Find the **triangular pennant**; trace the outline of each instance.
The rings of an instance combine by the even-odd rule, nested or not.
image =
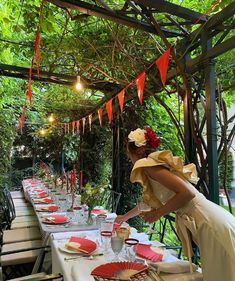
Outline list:
[[[88,117],[89,123],[89,129],[91,132],[91,127],[92,119],[92,115],[91,113]]]
[[[34,62],[34,57],[32,57],[30,69],[29,67],[29,77],[28,84],[26,92],[26,95],[29,99],[31,109],[32,107],[32,86],[31,88],[32,84],[32,74]]]
[[[138,95],[140,104],[142,104],[143,96],[144,87],[146,74],[147,73],[143,72],[137,77],[136,82],[138,91]]]
[[[37,73],[39,78],[40,74],[40,28],[42,15],[42,11],[44,6],[44,0],[42,0],[40,7],[40,11],[38,19],[38,23],[36,35],[35,42],[34,46],[35,46],[36,63],[37,67]]]
[[[80,120],[79,120],[75,122],[77,123],[76,124],[77,134],[79,134],[80,126]]]
[[[121,112],[123,111],[124,99],[125,94],[125,90],[123,89],[118,95],[119,104]]]
[[[155,62],[159,70],[161,79],[163,86],[165,86],[167,77],[168,66],[169,62],[170,52],[171,52],[171,48],[170,48],[162,54]]]
[[[97,111],[99,120],[100,126],[102,126],[102,118],[103,108],[99,108]]]
[[[112,121],[112,100],[114,99],[110,99],[106,104],[106,108],[108,116],[109,123],[113,122]]]
[[[86,118],[84,116],[82,119],[82,123],[83,129],[82,127],[83,131],[83,135],[85,131],[85,126]]]
[[[72,121],[72,132],[74,135],[75,131],[75,121]]]

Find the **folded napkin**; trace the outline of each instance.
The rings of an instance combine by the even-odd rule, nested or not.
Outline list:
[[[171,274],[185,273],[190,272],[190,265],[188,261],[178,260],[179,261],[169,262],[161,262],[151,263],[152,266],[156,269],[158,273],[164,272],[165,273],[173,273]],[[198,267],[194,264],[193,265],[193,271],[196,271]]]
[[[42,192],[38,194],[37,197],[38,198],[43,198],[48,197],[48,193],[46,192]]]
[[[35,199],[34,198],[34,203],[43,203],[47,204],[55,202],[53,200],[53,199],[46,197],[47,198]]]
[[[114,221],[116,219],[117,215],[116,213],[108,213],[106,218],[106,222],[107,220],[110,221]]]
[[[57,212],[54,214],[47,214],[49,213],[45,214],[41,214],[41,217],[50,217],[58,215],[61,216],[65,216],[68,214],[65,212]]]
[[[54,240],[59,240],[68,239],[72,236],[78,236],[84,238],[86,237],[88,232],[80,231],[75,231],[73,232],[60,232],[51,234],[51,238]],[[94,234],[96,235],[98,234],[96,230]]]
[[[46,207],[42,206],[44,207],[40,207],[35,210],[37,211],[52,212],[56,212],[59,208],[59,206],[50,206]]]
[[[83,252],[88,254],[93,252],[96,250],[97,246],[95,242],[91,240],[88,239],[75,236],[72,236],[69,240],[65,245],[65,247],[71,250],[73,250],[77,252]]]
[[[90,212],[94,215],[98,215],[105,214],[107,213],[107,210],[101,209],[94,209]]]
[[[44,218],[43,221],[49,222],[51,223],[55,223],[55,224],[67,222],[69,218],[65,216],[57,215],[53,215],[55,216],[49,216]]]

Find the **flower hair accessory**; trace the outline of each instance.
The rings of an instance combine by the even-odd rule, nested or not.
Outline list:
[[[154,149],[156,149],[160,144],[160,140],[155,133],[150,127],[145,127],[145,129],[141,129],[139,128],[135,130],[130,132],[128,136],[128,141],[130,142],[134,142],[137,147],[140,147],[148,144]]]

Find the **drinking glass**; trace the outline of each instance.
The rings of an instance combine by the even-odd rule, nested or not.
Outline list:
[[[110,246],[110,243],[112,235],[112,231],[101,231],[100,236],[101,234],[101,241],[102,245],[101,246],[103,249],[104,254],[107,254],[109,250]]]
[[[119,254],[121,252],[124,242],[125,241],[121,238],[117,236],[112,236],[111,239],[111,247],[115,255],[114,261],[120,261]]]
[[[134,262],[136,258],[136,246],[139,242],[139,240],[132,238],[130,238],[125,240],[125,249],[126,257],[129,261],[133,261]]]

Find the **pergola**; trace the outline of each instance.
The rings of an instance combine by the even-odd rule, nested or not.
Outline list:
[[[228,137],[222,138],[221,142],[217,144],[217,114],[224,109],[218,98],[218,90],[216,89],[215,58],[235,47],[235,36],[229,36],[235,25],[235,21],[230,19],[235,15],[235,3],[230,4],[218,13],[211,17],[163,0],[142,0],[126,1],[121,10],[115,10],[106,2],[102,0],[91,3],[87,1],[69,0],[46,0],[64,9],[74,9],[86,15],[98,17],[137,29],[143,30],[161,38],[167,48],[170,44],[168,38],[175,38],[175,46],[172,55],[176,67],[171,69],[168,74],[168,82],[179,75],[183,78],[183,86],[181,91],[184,107],[184,143],[186,154],[186,161],[196,163],[200,179],[198,183],[210,200],[219,204],[218,162],[229,145],[235,133],[234,127]],[[122,140],[121,120],[117,119],[113,124],[113,175],[112,182],[118,192],[122,190],[120,179],[122,175],[120,149]],[[32,79],[38,81],[72,86],[76,80],[76,76],[48,72],[42,71],[39,78],[34,70]],[[99,90],[104,93],[107,100],[115,94],[121,87],[117,84],[104,81],[98,83],[82,77],[87,88]],[[0,75],[4,76],[28,79],[28,69],[12,65],[0,64]],[[162,24],[156,20],[155,14],[163,14],[168,20],[168,24]],[[199,27],[190,34],[186,27],[196,23]],[[191,59],[191,53],[196,50],[201,54]],[[204,110],[203,114],[199,113],[199,103]],[[206,130],[206,140],[202,133]],[[226,123],[221,129],[226,129]],[[215,36],[219,39],[215,42]]]

